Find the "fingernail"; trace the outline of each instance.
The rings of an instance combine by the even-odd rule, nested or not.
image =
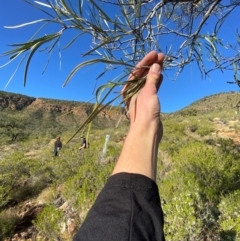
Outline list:
[[[159,64],[155,63],[151,66],[151,71],[155,72],[159,74],[161,69]]]

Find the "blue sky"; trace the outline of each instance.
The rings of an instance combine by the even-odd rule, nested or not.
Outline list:
[[[3,68],[0,68],[0,90],[5,90],[9,92],[18,93],[30,96],[57,99],[80,101],[88,101],[94,97],[93,91],[96,82],[95,79],[102,70],[99,66],[94,66],[86,67],[71,80],[68,85],[62,88],[65,79],[75,65],[82,61],[81,55],[90,43],[90,39],[85,38],[75,43],[74,47],[61,53],[62,57],[61,70],[59,64],[59,56],[57,48],[53,53],[51,60],[47,69],[43,75],[42,72],[48,59],[46,54],[39,54],[33,58],[30,67],[26,86],[23,85],[23,73],[24,67],[20,68],[10,83],[7,85],[8,81],[18,65],[18,61],[15,61]],[[180,75],[176,82],[165,77],[159,93],[163,112],[173,112],[185,107],[195,101],[204,97],[221,92],[235,91],[239,91],[239,86],[227,84],[227,81],[233,80],[233,71],[228,71],[222,72],[216,71],[211,74],[211,79],[201,79],[201,75],[194,64],[186,68]],[[0,11],[0,54],[10,49],[7,45],[10,44],[23,42],[27,40],[33,35],[37,28],[33,25],[22,28],[14,29],[7,29],[3,26],[12,26],[31,21],[36,20],[43,17],[42,13],[38,11],[22,0],[9,0],[2,1]],[[238,8],[229,19],[224,26],[221,37],[230,39],[235,37],[235,30],[239,24],[240,17],[240,9]],[[98,81],[97,85],[116,76],[117,72],[112,71]],[[0,57],[0,65],[6,63],[9,59]],[[68,37],[75,36],[74,32],[68,31]],[[64,46],[64,38],[60,44],[60,48]]]

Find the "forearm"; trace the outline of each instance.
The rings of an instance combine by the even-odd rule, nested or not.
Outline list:
[[[138,65],[139,69],[135,70],[134,75],[130,75],[130,81],[137,76],[142,76],[146,74],[146,70],[141,69],[141,66],[152,66],[147,71],[148,73],[144,87],[133,97],[127,105],[129,111],[130,123],[130,129],[124,144],[123,150],[112,174],[120,173],[121,172],[136,173],[144,175],[155,181],[156,179],[156,170],[158,146],[162,135],[163,128],[160,119],[160,105],[157,93],[162,80],[161,70],[164,56],[161,54],[157,55],[156,52],[150,52]]]
[[[113,174],[119,173],[121,172],[136,173],[144,175],[150,178],[155,181],[156,179],[156,171],[157,157],[158,147],[160,139],[161,133],[158,132],[161,130],[161,125],[160,121],[151,125],[147,125],[144,127],[141,125],[135,125],[131,126],[128,134],[125,141],[121,154],[113,172]]]

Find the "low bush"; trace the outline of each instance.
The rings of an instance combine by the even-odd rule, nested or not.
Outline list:
[[[192,125],[187,128],[192,132],[196,132],[198,130],[198,126],[196,125]]]
[[[238,221],[239,213],[235,212],[239,207],[239,195],[238,191],[240,187],[239,179],[240,173],[240,166],[239,159],[236,159],[234,155],[224,153],[218,148],[209,146],[201,142],[193,142],[182,146],[179,151],[174,153],[172,160],[173,162],[171,168],[165,176],[163,180],[159,179],[160,181],[159,185],[162,199],[166,222],[165,229],[167,240],[205,240],[209,241],[216,240],[226,240],[221,238],[227,235],[238,235],[239,231]],[[232,205],[229,203],[236,198]]]
[[[196,131],[196,133],[202,137],[210,135],[213,131],[214,133],[214,128],[212,126],[206,125],[201,125]]]
[[[221,213],[218,222],[220,226],[222,231],[222,235],[225,241],[226,240],[232,241],[240,239],[240,190],[237,190],[232,193],[228,195],[223,198],[222,199],[218,206]]]
[[[59,209],[52,205],[48,205],[44,207],[42,211],[37,217],[36,222],[35,220],[35,225],[42,236],[48,239],[49,240],[53,241],[57,240],[61,240],[61,230],[64,219],[63,212]]]
[[[11,212],[12,211],[4,211],[0,212],[0,240],[4,240],[12,234],[13,234],[15,225],[19,222],[19,218],[16,214]]]

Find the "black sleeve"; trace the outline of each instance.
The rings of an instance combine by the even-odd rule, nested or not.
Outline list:
[[[109,178],[105,186],[97,198],[95,203],[90,210],[85,220],[74,238],[74,241],[163,241],[165,240],[163,232],[163,213],[160,203],[160,199],[157,185],[154,181],[147,177],[139,174],[120,173],[114,175]]]

